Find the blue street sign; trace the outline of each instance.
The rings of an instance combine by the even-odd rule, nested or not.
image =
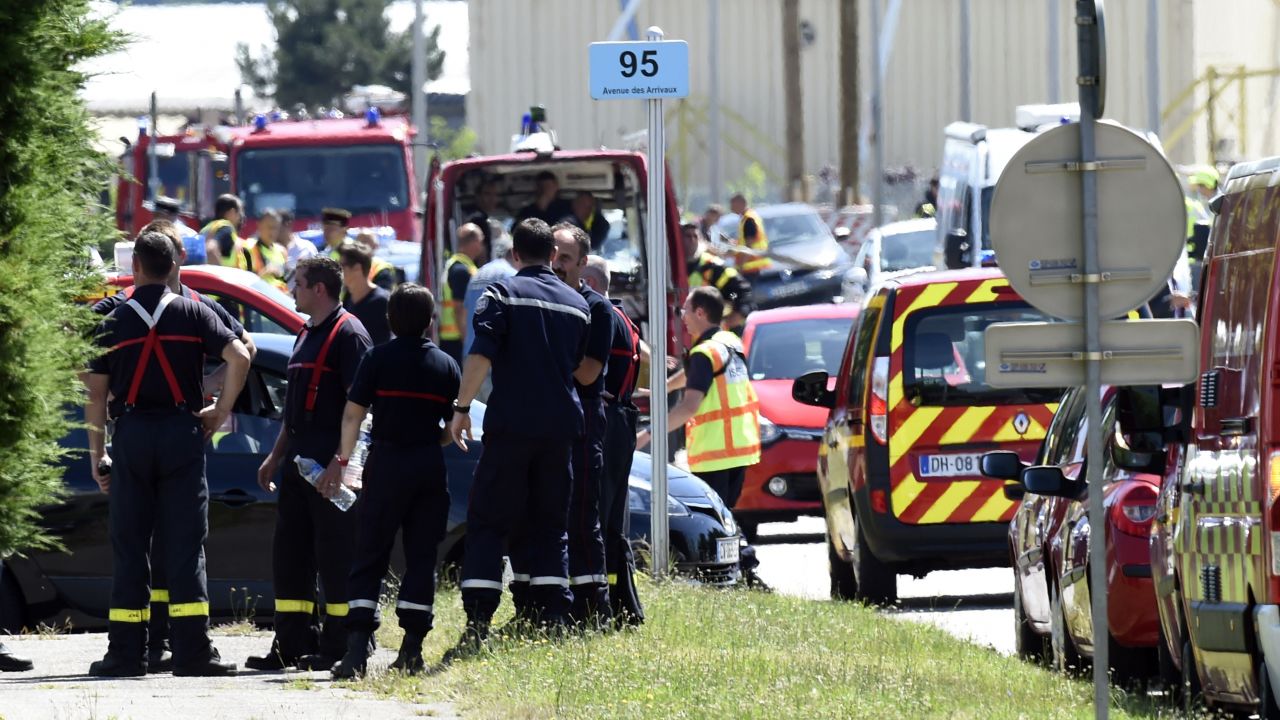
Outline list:
[[[636,100],[682,98],[689,95],[689,51],[686,41],[661,41],[657,42],[605,42],[593,43],[589,46],[590,90],[592,98],[598,100]]]

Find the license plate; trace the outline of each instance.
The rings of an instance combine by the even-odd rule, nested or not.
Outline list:
[[[980,461],[983,453],[966,453],[964,454],[949,454],[923,455],[919,457],[919,475],[923,478],[954,477],[967,476],[981,476]]]
[[[717,541],[717,562],[722,563],[735,563],[739,561],[739,539],[735,537],[719,538]]]

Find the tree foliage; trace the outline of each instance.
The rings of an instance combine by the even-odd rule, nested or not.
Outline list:
[[[96,204],[110,173],[110,161],[92,150],[89,118],[77,95],[85,77],[75,69],[78,62],[113,50],[119,41],[104,22],[89,17],[89,0],[0,0],[0,190],[0,555],[49,543],[37,526],[37,508],[57,495],[62,485],[60,440],[73,428],[64,408],[83,402],[77,376],[91,352],[87,337],[92,314],[75,303],[93,280],[87,261],[88,248],[116,233],[109,215]]]
[[[274,96],[279,107],[290,108],[299,103],[310,107],[333,104],[355,84],[382,84],[407,93],[411,92],[412,28],[401,33],[391,32],[384,13],[387,4],[382,0],[267,0],[267,12],[276,32],[277,44],[274,50],[263,47],[256,58],[245,43],[238,44],[237,59],[243,82],[251,86],[259,96]],[[436,79],[440,74],[445,54],[438,47],[439,25],[425,32],[427,55],[427,80]]]

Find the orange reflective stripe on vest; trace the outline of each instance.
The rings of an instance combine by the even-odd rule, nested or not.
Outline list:
[[[690,354],[703,354],[710,361],[715,380],[686,427],[688,442],[688,462],[691,470],[708,472],[755,464],[760,458],[759,403],[748,378],[745,363],[742,358],[740,341],[735,335],[722,330],[693,348]]]
[[[441,299],[441,316],[440,337],[441,341],[458,341],[462,339],[461,322],[464,315],[464,306],[461,299],[454,297],[453,290],[449,280],[449,276],[455,263],[462,263],[468,270],[469,274],[474,275],[477,269],[471,258],[461,253],[455,253],[449,260],[446,265],[442,282]]]

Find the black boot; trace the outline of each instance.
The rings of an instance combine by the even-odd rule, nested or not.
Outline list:
[[[33,664],[31,660],[14,654],[0,641],[0,672],[21,672],[33,670]]]
[[[147,671],[147,664],[145,659],[127,660],[108,652],[103,659],[92,663],[89,670],[89,675],[96,677],[140,677],[145,675]]]
[[[393,670],[398,670],[410,675],[420,674],[425,668],[425,663],[422,656],[422,645],[425,638],[425,633],[415,632],[406,632],[396,659],[389,667]]]
[[[211,647],[209,657],[204,661],[192,664],[175,664],[173,668],[173,676],[178,677],[223,677],[234,676],[238,674],[238,669],[236,663],[223,662],[218,651]]]
[[[468,621],[466,626],[457,644],[445,653],[442,659],[442,663],[447,665],[455,661],[467,659],[477,656],[484,650],[489,631],[489,623],[485,621]]]
[[[251,656],[246,659],[245,666],[249,669],[263,671],[281,671],[295,663],[293,658],[284,658],[281,653],[278,642],[273,642],[269,651],[265,656]]]
[[[173,668],[172,653],[164,647],[157,648],[153,647],[148,651],[148,674],[155,674],[167,672],[171,672]]]
[[[364,677],[367,670],[367,664],[370,648],[370,632],[352,630],[349,634],[346,654],[337,664],[332,666],[331,672],[332,678],[342,680]]]

